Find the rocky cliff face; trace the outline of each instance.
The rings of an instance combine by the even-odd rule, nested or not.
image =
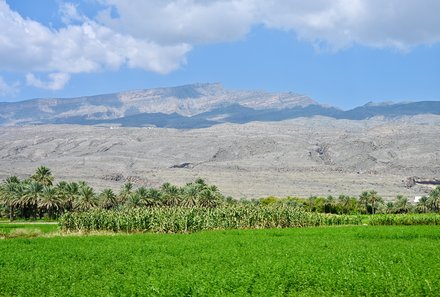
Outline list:
[[[394,104],[390,103],[376,104],[369,104],[346,111],[329,106],[323,106],[306,96],[293,93],[272,93],[261,91],[242,91],[225,89],[221,84],[194,84],[177,87],[150,89],[102,95],[65,99],[36,99],[12,103],[0,103],[0,126],[16,126],[42,124],[110,125],[114,126],[137,127],[151,126],[184,129],[204,128],[223,123],[235,123],[242,124],[255,121],[272,122],[304,117],[323,116],[339,119],[362,120],[377,117],[392,119],[423,114],[433,114],[440,115],[440,102],[434,101],[428,101]]]
[[[227,90],[220,84],[195,84],[177,87],[150,89],[102,95],[65,99],[36,99],[12,103],[0,103],[0,125],[15,125],[66,122],[74,122],[80,124],[88,121],[107,121],[140,114],[160,113],[164,116],[175,113],[182,116],[192,116],[218,108],[234,104],[239,105],[257,110],[262,109],[283,109],[297,107],[304,107],[316,103],[308,97],[292,93],[271,93],[260,91],[247,91]]]

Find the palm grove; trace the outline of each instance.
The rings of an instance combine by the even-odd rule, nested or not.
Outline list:
[[[18,218],[32,219],[43,218],[55,219],[67,212],[82,212],[94,209],[123,210],[141,208],[165,208],[170,207],[193,208],[212,208],[227,207],[234,204],[250,204],[263,206],[279,205],[290,206],[312,212],[344,214],[404,213],[413,212],[440,212],[440,187],[433,189],[428,196],[423,196],[417,204],[413,204],[405,197],[400,195],[393,201],[386,202],[374,191],[364,191],[358,198],[345,195],[322,197],[310,197],[306,199],[293,197],[281,198],[269,197],[251,200],[236,200],[222,195],[216,186],[207,184],[202,178],[180,187],[165,182],[159,189],[140,187],[135,189],[131,183],[127,183],[116,193],[111,189],[106,189],[98,193],[84,181],[76,182],[61,181],[54,185],[54,177],[50,169],[41,165],[29,178],[22,180],[15,176],[11,176],[4,180],[0,187],[0,216],[7,217],[11,220]]]

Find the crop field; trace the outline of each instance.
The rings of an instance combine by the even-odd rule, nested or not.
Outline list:
[[[436,296],[440,290],[440,226],[334,226],[323,227],[283,229],[206,231],[189,234],[140,234],[104,236],[63,236],[31,238],[0,239],[0,296],[78,296],[82,295],[101,296],[145,295],[150,296],[244,296],[248,295],[277,296],[326,296],[345,295],[349,296],[370,295]]]
[[[42,234],[49,233],[53,232],[59,229],[58,224],[54,223],[25,222],[16,222],[12,223],[6,222],[0,222],[0,238],[5,237],[27,237],[38,236]]]

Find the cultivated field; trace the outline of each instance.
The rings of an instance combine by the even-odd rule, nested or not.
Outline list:
[[[244,296],[248,295],[277,296],[383,296],[387,295],[420,296],[437,296],[440,289],[440,253],[440,228],[436,226],[346,226],[293,229],[241,230],[199,232],[191,234],[150,234],[99,236],[61,236],[46,238],[34,238],[6,239],[0,241],[0,265],[1,269],[0,286],[0,296],[78,296],[82,295],[101,296],[145,295],[152,296]]]

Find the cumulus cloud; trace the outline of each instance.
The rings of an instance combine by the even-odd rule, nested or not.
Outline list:
[[[19,92],[19,83],[17,82],[10,84],[8,84],[0,75],[0,96],[12,96]]]
[[[66,73],[52,73],[48,75],[49,80],[45,82],[37,78],[34,74],[30,73],[26,74],[26,79],[27,85],[43,89],[52,90],[59,90],[64,88],[64,87],[70,79],[70,75]]]
[[[253,1],[244,0],[222,0],[218,1],[196,0],[133,0],[129,1],[119,0],[100,0],[110,8],[101,12],[97,18],[100,22],[114,29],[139,38],[157,41],[162,44],[187,43],[194,44],[203,43],[233,41],[243,37],[249,30],[255,19],[254,5]],[[117,17],[111,17],[111,7],[117,12]]]
[[[61,17],[61,19],[63,23],[68,25],[77,22],[84,22],[89,20],[87,17],[79,13],[77,7],[78,9],[78,4],[67,2],[63,3],[61,3],[59,10]]]
[[[101,0],[101,2],[116,10],[118,16],[112,17],[109,9],[101,13],[98,18],[105,25],[140,38],[147,38],[163,43],[171,44],[181,42],[193,44],[230,41],[242,38],[255,25],[264,25],[271,28],[295,32],[299,38],[318,44],[324,43],[335,49],[343,48],[355,43],[367,46],[380,47],[392,47],[405,50],[418,45],[440,42],[440,19],[437,15],[440,10],[440,0],[336,0],[332,1],[324,0],[213,0],[153,0],[149,1],[137,0],[128,1],[122,0]]]
[[[380,48],[389,47],[407,51],[416,46],[440,42],[440,19],[437,15],[440,10],[440,1],[436,0],[287,0],[169,0],[98,0],[103,8],[96,16],[85,16],[79,13],[77,4],[67,2],[60,5],[60,18],[66,24],[62,28],[54,29],[22,16],[11,10],[6,1],[0,1],[0,71],[19,71],[25,73],[39,72],[71,75],[77,73],[102,71],[124,67],[138,68],[164,74],[179,68],[185,61],[185,57],[194,45],[235,41],[245,37],[254,25],[292,32],[304,41],[337,50],[356,44]],[[64,85],[61,78],[49,77],[49,82],[43,82],[29,74],[27,82],[32,86],[51,88]]]
[[[38,22],[23,17],[10,9],[6,2],[0,1],[0,55],[0,70],[9,71],[34,72],[34,71],[69,74],[100,71],[108,69],[117,69],[123,66],[138,68],[165,74],[178,68],[185,62],[185,55],[191,48],[190,44],[178,43],[170,45],[161,45],[153,41],[135,38],[129,35],[119,33],[94,21],[86,20],[78,25],[68,25],[58,30],[52,29]],[[31,85],[45,87],[58,85],[40,83],[29,76]],[[75,13],[71,12],[71,17],[76,17]]]
[[[336,49],[343,48],[355,44],[381,48],[390,47],[406,51],[415,46],[440,42],[440,18],[437,17],[440,10],[440,1],[434,0],[337,0],[333,1],[321,0],[306,1],[296,0],[268,0],[260,3],[258,9],[261,20],[266,26],[277,29],[291,30],[297,33],[300,38],[317,43],[323,42]]]

